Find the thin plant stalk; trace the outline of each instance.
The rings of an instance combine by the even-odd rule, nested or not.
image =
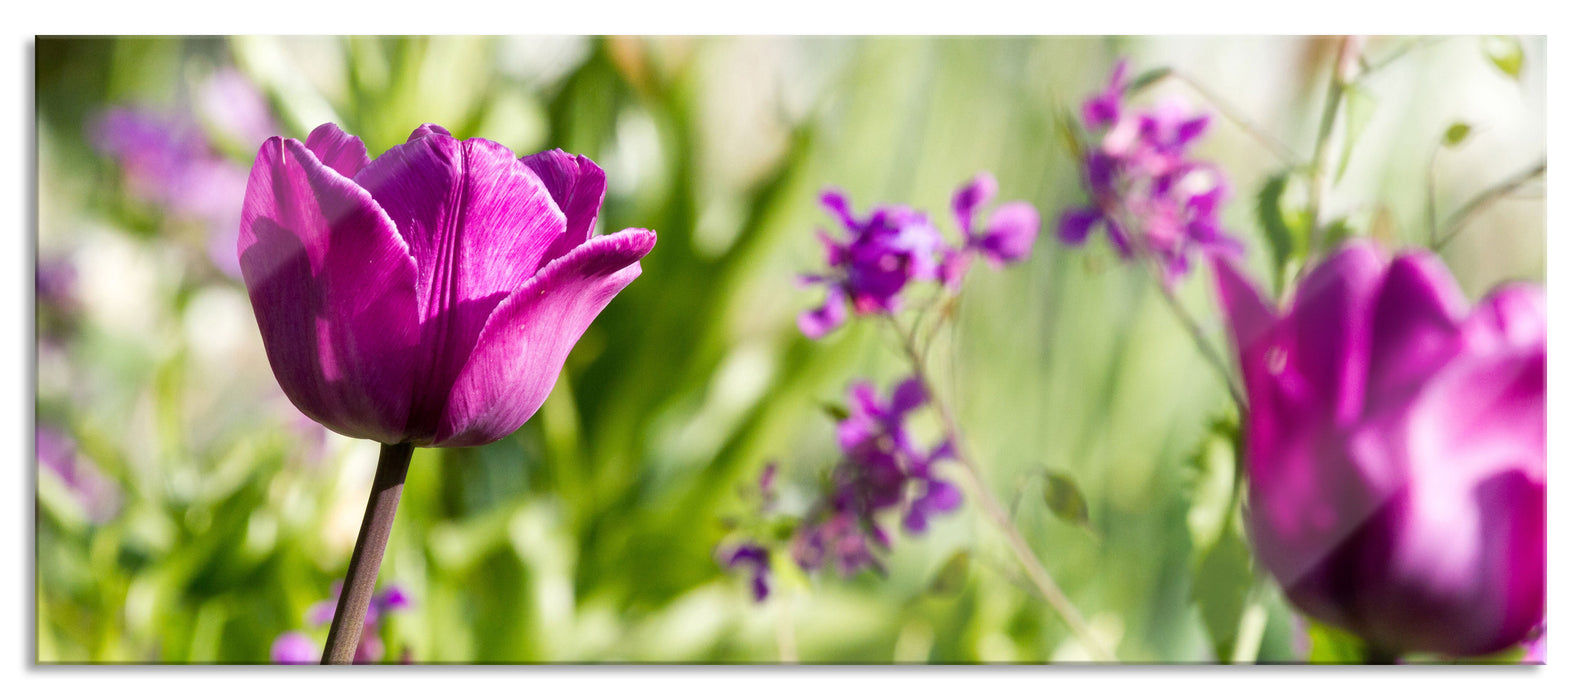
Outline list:
[[[1226,360],[1220,356],[1211,343],[1206,332],[1195,320],[1165,283],[1156,265],[1149,265],[1149,275],[1172,313],[1192,338],[1200,354],[1208,360],[1222,380],[1226,389],[1242,416],[1247,416],[1248,404],[1240,389]]]
[[[410,442],[391,445],[382,445],[366,510],[352,554],[347,574],[340,592],[321,664],[351,664],[360,641],[366,616],[414,448]]]
[[[967,476],[967,486],[990,519],[1005,537],[1021,567],[1046,601],[1073,632],[1094,660],[1113,662],[1117,660],[1097,637],[1076,607],[1052,579],[984,480],[982,471],[965,446],[953,416],[929,378],[924,358],[909,334],[893,316],[887,316],[902,345],[916,377],[930,397],[947,439],[955,446],[956,456]]]
[[[1338,50],[1328,86],[1310,170],[1309,200],[1308,204],[1310,225],[1309,235],[1322,230],[1323,205],[1329,185],[1328,180],[1329,164],[1335,157],[1334,150],[1340,144],[1332,142],[1340,106],[1347,90],[1358,74],[1362,40],[1357,36],[1347,36],[1342,41]]]
[[[1545,174],[1547,170],[1547,160],[1544,159],[1527,169],[1483,191],[1451,215],[1446,225],[1444,235],[1430,241],[1430,248],[1436,252],[1441,250],[1453,240],[1464,228],[1471,218],[1496,201],[1516,190],[1528,182]]]
[[[1299,158],[1292,149],[1275,137],[1256,125],[1251,119],[1241,114],[1226,100],[1187,74],[1172,68],[1166,67],[1167,76],[1181,82],[1209,103],[1228,121],[1239,128],[1266,150],[1288,167],[1297,163]]]
[[[781,595],[777,597],[776,612],[776,642],[780,664],[798,664],[798,658],[796,646],[795,623],[789,595]]]

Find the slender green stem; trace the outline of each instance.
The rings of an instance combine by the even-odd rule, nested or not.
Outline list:
[[[1328,186],[1329,163],[1334,157],[1334,146],[1338,145],[1332,141],[1339,109],[1346,90],[1357,74],[1362,38],[1355,36],[1346,36],[1338,50],[1328,86],[1312,161],[1310,165],[1309,210],[1309,237],[1322,229],[1322,208]]]
[[[1240,129],[1287,166],[1294,166],[1299,160],[1299,156],[1281,141],[1259,127],[1233,107],[1230,103],[1190,76],[1173,68],[1166,68],[1168,77],[1173,78],[1187,86],[1212,105],[1225,118]]]
[[[1043,597],[1073,632],[1095,660],[1112,662],[1117,660],[1099,640],[1075,606],[1052,579],[984,480],[982,471],[965,446],[953,415],[929,378],[924,357],[900,323],[892,316],[887,316],[901,343],[916,377],[922,383],[946,435],[955,448],[958,461],[963,465],[969,491],[1005,537],[1020,565]]]
[[[410,443],[382,446],[367,507],[352,554],[347,575],[343,583],[321,664],[350,664],[360,640],[366,615],[374,590],[378,573],[414,448]]]
[[[796,646],[795,623],[789,594],[777,595],[776,614],[776,641],[780,664],[798,664],[798,658]]]
[[[1414,51],[1436,44],[1450,37],[1439,37],[1425,38],[1419,37],[1410,40],[1402,47],[1391,54],[1376,61],[1370,61],[1364,56],[1359,56],[1358,62],[1360,69],[1357,78],[1361,79],[1379,72]]]
[[[1235,664],[1256,663],[1258,651],[1266,631],[1269,615],[1267,607],[1261,603],[1265,578],[1256,572],[1247,592],[1230,661]]]
[[[1453,240],[1473,217],[1487,207],[1532,180],[1545,174],[1547,169],[1547,161],[1545,158],[1529,168],[1486,189],[1453,213],[1447,222],[1443,236],[1430,241],[1430,248],[1436,251],[1441,250]]]
[[[1242,416],[1247,415],[1248,407],[1228,362],[1215,350],[1206,333],[1190,314],[1171,290],[1167,287],[1156,269],[1150,269],[1150,275],[1164,300],[1174,315],[1192,338],[1201,355],[1208,359],[1223,383]]]

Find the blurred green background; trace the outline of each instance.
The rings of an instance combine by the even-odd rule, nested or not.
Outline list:
[[[778,577],[769,603],[753,604],[740,573],[722,571],[714,556],[741,492],[767,460],[779,460],[786,501],[806,505],[836,454],[832,423],[821,409],[860,377],[891,385],[905,366],[876,324],[855,324],[816,344],[800,336],[794,318],[821,298],[792,280],[822,263],[813,231],[833,225],[815,203],[822,187],[844,187],[858,208],[899,201],[930,211],[945,229],[951,191],[980,170],[998,176],[1002,200],[1030,200],[1049,221],[1085,197],[1058,125],[1127,56],[1135,72],[1166,66],[1192,77],[1303,157],[1311,152],[1336,41],[1328,38],[370,37],[37,39],[38,262],[37,424],[63,444],[75,472],[39,467],[36,518],[36,649],[39,662],[267,662],[275,637],[293,629],[324,639],[303,617],[345,572],[378,447],[325,432],[296,413],[271,376],[244,289],[224,268],[227,178],[245,172],[262,137],[234,124],[241,99],[213,89],[216,75],[240,76],[263,97],[274,133],[298,138],[333,120],[380,153],[424,121],[500,142],[523,154],[554,147],[591,156],[610,173],[600,231],[643,226],[660,234],[641,277],[612,302],[578,345],[548,402],[515,436],[483,448],[417,451],[380,579],[413,599],[380,628],[390,660],[461,662],[1029,662],[1089,659],[1052,612],[1009,575],[1013,561],[996,531],[970,506],[939,520],[926,537],[898,536],[886,575]],[[970,445],[1046,567],[1124,661],[1209,662],[1217,656],[1193,580],[1225,500],[1223,470],[1204,469],[1203,440],[1231,403],[1145,276],[1100,246],[1069,250],[1045,234],[1022,265],[969,277],[961,309],[935,357]],[[1350,161],[1325,207],[1359,232],[1405,246],[1425,243],[1430,160],[1440,219],[1481,190],[1545,157],[1546,46],[1542,38],[1520,38],[1525,65],[1515,80],[1492,64],[1479,36],[1439,40],[1371,38],[1363,51],[1373,60],[1409,51],[1362,82],[1367,114],[1348,114]],[[113,107],[136,107],[186,119],[209,146],[220,213],[192,213],[141,196],[120,164],[93,145],[93,124]],[[1506,278],[1545,280],[1545,203],[1523,191],[1483,212],[1443,254],[1471,296]],[[1225,223],[1248,243],[1251,268],[1268,270],[1254,195],[1283,165],[1225,119],[1218,119],[1199,154],[1223,165],[1235,188]],[[1304,635],[1276,593],[1260,587],[1252,603],[1268,620],[1256,657],[1305,660]],[[1090,527],[1072,527],[1044,509],[1029,477],[1046,468],[1071,473],[1089,500]],[[1185,306],[1219,339],[1200,273],[1181,289]],[[939,569],[959,550],[972,552],[965,586],[936,590]],[[1209,111],[1202,97],[1169,80],[1143,94],[1144,103],[1174,93]],[[1437,150],[1444,129],[1459,120],[1473,129],[1459,148]]]

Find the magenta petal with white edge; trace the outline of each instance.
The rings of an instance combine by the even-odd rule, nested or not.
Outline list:
[[[412,397],[414,354],[418,339],[417,270],[407,246],[391,220],[364,189],[321,162],[303,143],[290,139],[272,138],[261,147],[247,183],[238,248],[242,271],[272,369],[289,399],[306,415],[341,434],[391,443],[403,441]]]
[[[521,161],[538,175],[567,219],[565,235],[551,246],[544,259],[553,260],[585,242],[593,234],[595,221],[606,191],[606,177],[604,171],[590,159],[581,155],[573,156],[557,149],[522,157]]]
[[[652,231],[632,229],[593,239],[551,263],[496,308],[485,325],[467,363],[457,377],[444,410],[433,446],[469,446],[489,443],[515,431],[533,415],[548,396],[573,346],[611,299],[642,272],[638,261],[651,250],[657,239]]]
[[[410,248],[418,270],[417,292],[421,331],[413,414],[407,431],[420,445],[437,430],[443,405],[488,317],[506,297],[524,285],[548,261],[544,255],[565,231],[565,218],[536,174],[503,145],[481,139],[458,141],[437,128],[418,129],[413,139],[382,154],[355,178],[387,212]]]
[[[312,131],[305,142],[306,147],[316,155],[321,162],[347,178],[353,178],[371,162],[364,144],[360,138],[346,133],[333,123],[324,123]]]

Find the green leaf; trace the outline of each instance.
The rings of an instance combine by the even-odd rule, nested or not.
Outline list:
[[[1463,122],[1456,122],[1446,129],[1442,137],[1442,145],[1448,148],[1458,146],[1468,136],[1471,130],[1470,126]]]
[[[936,573],[928,588],[928,593],[933,596],[944,597],[956,597],[964,590],[969,571],[970,557],[969,551],[965,549],[959,549],[950,556]]]
[[[1287,264],[1297,257],[1296,244],[1296,233],[1288,222],[1281,204],[1291,177],[1289,172],[1282,172],[1267,179],[1257,194],[1257,218],[1269,248],[1273,266],[1273,278],[1276,282],[1277,291]]]
[[[1130,95],[1142,90],[1167,77],[1170,73],[1170,68],[1161,67],[1146,71],[1140,74],[1128,83],[1126,87],[1126,93]]]
[[[1225,662],[1231,658],[1253,574],[1249,552],[1243,537],[1232,528],[1226,528],[1214,544],[1204,554],[1193,579],[1192,596],[1199,609],[1206,630],[1220,661]]]
[[[851,415],[845,407],[835,403],[829,402],[821,403],[821,408],[825,414],[829,416],[833,421],[840,422],[845,420]]]
[[[1334,182],[1339,182],[1346,170],[1358,139],[1375,112],[1377,101],[1372,95],[1354,84],[1346,89],[1346,136],[1340,160],[1335,173]]]
[[[1483,38],[1483,50],[1486,58],[1498,69],[1514,80],[1519,80],[1524,65],[1525,57],[1522,45],[1515,37],[1507,36],[1489,36]]]
[[[1057,517],[1070,523],[1085,527],[1089,524],[1089,513],[1086,501],[1075,481],[1069,475],[1053,471],[1046,471],[1044,475],[1043,496],[1046,505]]]
[[[1061,140],[1069,154],[1080,162],[1085,149],[1082,136],[1085,132],[1079,120],[1069,111],[1064,111],[1059,125]]]
[[[1324,228],[1321,240],[1321,250],[1325,252],[1332,251],[1347,239],[1358,235],[1353,227],[1344,219],[1333,221]]]
[[[1315,664],[1356,664],[1365,663],[1367,659],[1366,645],[1358,638],[1351,634],[1315,621],[1308,619],[1308,634],[1311,646],[1309,662]]]

